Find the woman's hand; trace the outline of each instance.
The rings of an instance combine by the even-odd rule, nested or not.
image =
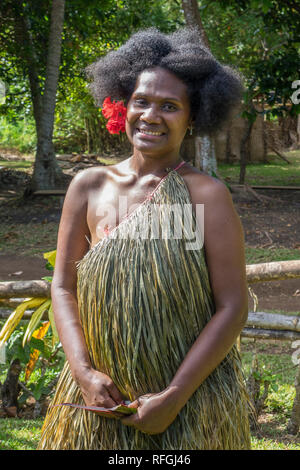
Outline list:
[[[124,398],[109,376],[92,368],[84,374],[78,381],[86,406],[96,406],[100,407],[111,408],[119,404],[124,401]],[[124,416],[119,413],[106,413],[96,412],[97,414],[109,417],[118,418]]]
[[[122,423],[128,426],[132,426],[144,433],[151,434],[159,434],[165,431],[175,419],[180,409],[178,406],[178,401],[173,389],[166,389],[159,393],[154,393],[141,396],[129,405],[133,407],[137,408],[137,413],[128,417],[122,418]]]

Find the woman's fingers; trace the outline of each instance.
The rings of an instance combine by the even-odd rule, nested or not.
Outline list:
[[[140,400],[139,398],[134,401],[129,404],[130,408],[138,408],[140,405]]]
[[[135,424],[136,420],[136,415],[134,415],[136,414],[132,415],[121,418],[122,424],[126,425],[127,426],[132,426],[132,428]]]
[[[107,408],[111,408],[114,407],[119,404],[119,402],[115,400],[110,391],[108,387],[105,387],[100,393],[98,396],[98,400],[97,401],[99,406]]]
[[[111,396],[107,396],[106,398],[102,400],[101,405],[99,405],[99,406],[107,408],[111,408],[116,406],[118,404]]]
[[[125,400],[123,396],[109,376],[97,370],[93,370],[88,379],[82,388],[82,392],[87,405],[97,406],[107,408],[112,408],[120,404]]]
[[[137,413],[132,415],[126,416],[121,418],[122,422],[124,425],[133,426],[137,418]],[[138,399],[129,404],[131,408],[138,408],[140,405],[139,399]]]
[[[112,399],[113,399],[116,405],[121,403],[124,399],[123,395],[120,392],[116,386],[115,386],[113,382],[111,385],[107,387],[108,389],[109,394],[111,398]],[[114,404],[113,406],[115,406]]]

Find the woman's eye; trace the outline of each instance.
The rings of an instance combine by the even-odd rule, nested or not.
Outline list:
[[[142,99],[136,99],[135,102],[136,105],[139,106],[145,106],[147,104],[146,100]]]
[[[171,103],[166,103],[163,105],[163,109],[167,111],[176,111],[176,109],[177,109],[175,105]]]

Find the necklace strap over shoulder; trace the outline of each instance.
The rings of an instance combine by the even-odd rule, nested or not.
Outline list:
[[[185,164],[187,162],[183,161],[181,162],[174,168],[169,167],[165,168],[165,170],[168,174],[171,171],[175,171]]]
[[[184,161],[180,162],[182,163],[178,163],[180,164],[176,166],[178,167],[174,168],[174,171],[178,170],[179,168],[183,166],[186,162]]]

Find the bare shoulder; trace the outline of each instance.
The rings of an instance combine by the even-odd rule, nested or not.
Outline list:
[[[72,181],[74,180],[74,185],[81,187],[88,187],[88,188],[101,185],[105,180],[110,179],[114,177],[114,175],[118,175],[122,173],[122,167],[124,166],[124,162],[122,162],[117,164],[105,166],[98,166],[92,167],[79,171],[74,177]]]
[[[67,193],[68,197],[76,196],[80,196],[80,199],[86,201],[93,190],[97,190],[116,172],[115,165],[109,166],[101,166],[91,167],[80,171],[74,176],[69,185]]]
[[[96,183],[101,184],[101,181],[105,180],[107,173],[107,167],[101,166],[97,167],[93,167],[82,170],[77,173],[73,178],[69,187],[73,187],[79,190],[87,189],[94,186]]]
[[[189,164],[185,166],[185,170],[181,174],[189,190],[192,202],[192,203],[196,204],[207,203],[223,203],[232,204],[232,200],[230,192],[227,187],[223,182],[216,178],[208,175],[204,173]]]

